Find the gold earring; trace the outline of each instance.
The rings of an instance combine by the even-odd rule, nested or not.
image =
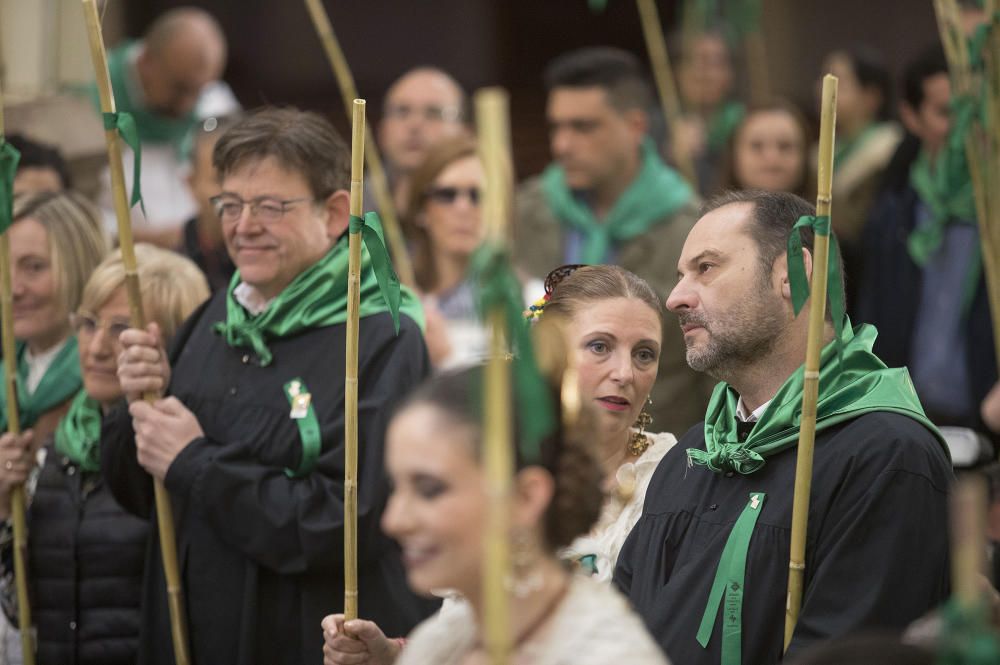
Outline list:
[[[639,414],[633,427],[637,428],[636,432],[631,433],[626,447],[628,454],[637,457],[641,456],[650,446],[650,440],[645,434],[645,430],[652,422],[653,418],[644,408]],[[647,402],[651,407],[652,403],[651,398],[647,398]]]

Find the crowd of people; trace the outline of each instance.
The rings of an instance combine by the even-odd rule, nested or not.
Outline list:
[[[928,44],[895,81],[874,47],[859,46],[830,52],[822,69],[839,77],[832,224],[843,255],[830,288],[846,294],[847,313],[830,310],[824,326],[802,606],[789,644],[784,643],[786,593],[808,317],[794,302],[798,274],[788,238],[799,237],[805,274],[812,273],[814,232],[798,222],[816,214],[816,131],[810,111],[782,98],[743,100],[728,32],[712,29],[684,39],[674,60],[684,117],[665,124],[641,59],[626,50],[595,45],[561,54],[543,72],[551,165],[520,182],[514,193],[510,253],[554,423],[533,453],[520,425],[546,406],[510,396],[515,466],[509,511],[511,663],[752,665],[932,662],[937,643],[906,629],[942,609],[951,594],[948,499],[957,474],[979,474],[989,482],[990,569],[1000,571],[1000,382],[971,181],[955,182],[951,84],[942,48]],[[358,402],[359,473],[357,485],[359,618],[344,620],[345,394],[350,148],[318,113],[273,106],[243,111],[223,80],[227,46],[222,28],[205,10],[178,7],[157,19],[144,36],[110,51],[111,77],[119,109],[133,114],[141,140],[143,208],[133,208],[145,330],[130,327],[125,268],[113,235],[109,178],[95,202],[74,191],[70,166],[42,136],[8,138],[20,154],[10,236],[16,354],[16,401],[23,432],[0,434],[0,665],[21,663],[11,495],[21,485],[28,494],[26,558],[38,664],[167,665],[176,661],[152,481],[163,481],[173,509],[188,640],[193,663],[460,664],[487,662],[485,575],[486,525],[491,502],[484,469],[483,380],[490,349],[473,265],[486,235],[482,212],[485,177],[465,89],[450,73],[424,64],[402,73],[386,91],[376,134],[416,280],[402,287],[398,315],[383,300],[367,248],[362,253]],[[367,186],[365,210],[378,208]]]

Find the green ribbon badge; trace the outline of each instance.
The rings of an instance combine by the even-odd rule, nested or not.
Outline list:
[[[321,449],[321,432],[319,423],[312,404],[312,397],[302,378],[295,378],[284,385],[284,391],[291,407],[290,416],[296,423],[299,429],[302,448],[302,455],[297,469],[285,469],[286,476],[292,478],[305,476],[314,468]]]
[[[556,422],[548,388],[536,364],[529,326],[522,314],[524,308],[520,283],[513,270],[507,250],[498,245],[487,242],[480,246],[471,258],[470,271],[474,282],[478,287],[478,305],[481,316],[485,317],[488,312],[498,308],[502,309],[505,317],[506,331],[514,351],[513,376],[516,397],[521,415],[518,437],[523,457],[529,462],[537,462],[540,458],[540,441],[555,429]]]
[[[395,331],[398,335],[400,325],[399,314],[401,298],[401,291],[399,279],[394,271],[390,257],[384,242],[382,225],[379,215],[375,212],[366,212],[363,218],[354,215],[350,215],[349,234],[360,234],[371,258],[371,263],[380,291],[392,317]]]
[[[20,156],[19,152],[0,135],[0,233],[4,232],[11,226],[13,219],[13,185]]]
[[[104,129],[108,131],[116,131],[133,152],[134,157],[133,168],[133,184],[129,207],[133,207],[138,203],[144,215],[146,215],[141,192],[141,146],[135,121],[132,115],[126,112],[102,113]]]
[[[845,298],[840,268],[840,255],[838,243],[830,231],[831,227],[829,216],[801,216],[793,227],[787,243],[787,253],[788,273],[793,306],[795,314],[799,314],[810,295],[810,284],[806,275],[800,229],[812,228],[815,235],[830,236],[827,276],[827,296],[829,300],[830,312],[836,334],[838,357],[842,357],[846,313]]]
[[[750,500],[737,520],[724,547],[696,638],[702,648],[707,648],[713,633],[721,601],[725,600],[722,610],[723,617],[721,655],[721,665],[741,665],[742,610],[745,582],[746,563],[750,541],[764,502],[766,495],[760,492],[750,493]]]

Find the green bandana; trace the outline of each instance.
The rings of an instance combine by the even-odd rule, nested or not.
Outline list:
[[[130,114],[135,120],[139,137],[142,142],[171,144],[179,157],[186,158],[192,148],[194,132],[198,124],[198,118],[194,110],[181,118],[172,118],[149,109],[133,101],[131,93],[134,85],[131,58],[132,49],[138,48],[136,42],[129,42],[108,52],[108,67],[117,111]],[[91,90],[95,103],[98,102],[96,85]]]
[[[17,396],[21,428],[31,427],[41,415],[71,398],[82,386],[76,338],[71,336],[56,356],[34,392],[29,395],[26,388],[29,369],[25,356],[27,346],[23,342],[17,344]],[[0,405],[5,405],[7,397],[5,382],[0,382]],[[0,430],[7,430],[6,409],[0,411]],[[0,361],[1,369],[4,361]]]
[[[20,156],[19,152],[0,135],[0,233],[5,233],[12,223],[13,214],[12,210],[13,204],[13,185]]]
[[[215,331],[223,335],[228,345],[234,348],[251,348],[259,357],[262,366],[268,366],[272,360],[272,354],[267,345],[269,340],[284,338],[309,329],[323,327],[345,322],[347,315],[348,242],[345,234],[324,257],[297,276],[271,303],[265,312],[253,317],[234,299],[233,291],[242,281],[238,270],[232,277],[227,298],[227,320],[215,324]],[[375,273],[370,269],[371,259],[366,248],[362,248],[360,314],[361,318],[390,310],[382,297]],[[399,310],[415,321],[422,329],[424,324],[423,311],[418,299],[408,288],[402,286]]]
[[[549,206],[562,224],[581,232],[585,238],[579,262],[589,264],[605,263],[612,245],[644,234],[655,224],[663,221],[693,198],[693,191],[679,174],[665,165],[660,158],[652,141],[647,139],[641,147],[642,164],[635,179],[619,198],[604,220],[598,220],[590,208],[569,189],[566,183],[564,170],[556,164],[549,166],[542,175],[542,188]]]
[[[745,107],[741,102],[730,101],[725,103],[713,113],[708,120],[706,129],[708,149],[712,152],[719,152],[723,150],[733,132],[745,116]]]
[[[872,411],[887,411],[907,416],[926,426],[948,451],[940,432],[926,417],[905,368],[889,369],[871,350],[878,332],[873,326],[862,324],[851,332],[848,320],[841,363],[836,361],[837,351],[835,340],[822,349],[816,432]],[[716,386],[709,404],[704,425],[705,449],[689,448],[687,454],[691,463],[704,466],[717,473],[733,471],[747,476],[764,467],[765,458],[797,445],[801,416],[804,369],[801,365],[782,385],[745,441],[739,442],[736,429],[738,393],[724,381]]]
[[[73,401],[68,412],[60,422],[55,434],[55,447],[58,452],[66,456],[84,471],[97,472],[100,468],[100,439],[102,419],[100,404],[88,396],[85,390],[81,389]]]

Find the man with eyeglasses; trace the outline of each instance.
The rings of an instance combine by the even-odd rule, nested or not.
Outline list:
[[[343,437],[350,154],[329,123],[316,114],[287,109],[265,109],[239,121],[218,139],[212,158],[221,178],[221,193],[212,199],[237,270],[227,290],[216,293],[178,332],[168,358],[154,327],[123,332],[119,376],[130,405],[107,417],[101,460],[114,495],[126,509],[146,517],[151,514],[151,476],[163,479],[173,501],[193,663],[317,663],[323,647],[319,621],[343,599]],[[359,369],[359,581],[361,614],[392,626],[393,634],[405,634],[435,607],[408,592],[398,550],[378,529],[388,492],[382,461],[384,432],[394,405],[428,373],[428,357],[421,333],[422,313],[414,295],[403,289],[399,333],[380,296],[367,251],[363,249]],[[148,553],[140,664],[172,664],[168,609],[158,545]],[[170,396],[149,405],[139,397],[149,391]]]
[[[229,87],[219,79],[225,68],[227,46],[225,36],[215,19],[203,9],[180,7],[165,13],[154,21],[141,40],[128,42],[108,52],[108,66],[117,109],[133,116],[141,145],[141,178],[145,215],[136,208],[132,210],[135,239],[172,249],[179,245],[183,223],[196,213],[197,206],[188,190],[185,179],[196,129],[206,118],[235,112],[240,107]],[[99,200],[109,233],[116,230],[109,172],[105,170],[101,177]],[[123,156],[128,187],[132,186],[132,153],[127,148]],[[92,98],[99,109],[96,86],[92,86]]]
[[[671,290],[676,280],[675,267],[687,234],[697,219],[697,197],[687,183],[661,159],[648,132],[652,93],[637,57],[618,48],[594,47],[563,54],[548,66],[544,78],[548,94],[547,112],[553,165],[520,186],[516,202],[515,258],[527,273],[542,280],[554,268],[564,264],[616,264],[646,279],[662,297]],[[673,314],[667,313],[658,377],[651,394],[655,430],[682,433],[703,417],[714,382],[686,366],[684,341]]]
[[[431,146],[442,140],[468,132],[465,123],[466,94],[456,80],[443,70],[432,67],[422,66],[408,71],[392,84],[386,94],[381,122],[378,127],[378,142],[385,159],[396,208],[401,211],[408,194],[408,179],[411,172],[423,163]],[[374,209],[374,199],[368,186],[366,209]]]

